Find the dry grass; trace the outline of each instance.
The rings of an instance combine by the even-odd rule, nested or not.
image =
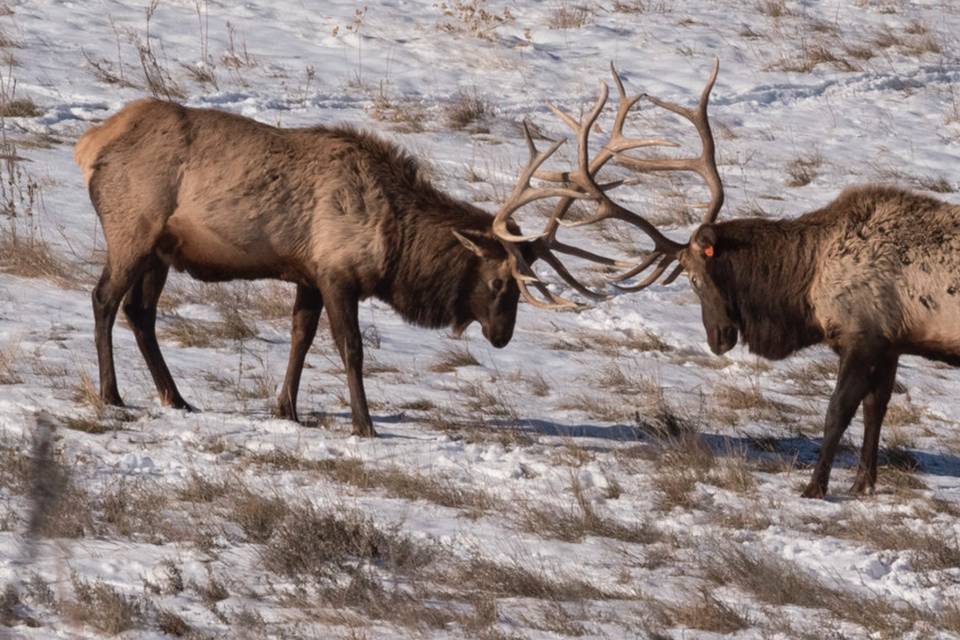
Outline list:
[[[791,187],[800,187],[808,185],[816,179],[819,170],[823,163],[823,159],[819,152],[798,157],[787,164],[786,169],[788,177],[786,184]]]
[[[22,356],[18,344],[12,344],[0,350],[0,385],[6,385],[21,384],[22,378],[17,374],[16,365]]]
[[[441,0],[433,5],[441,11],[442,17],[436,22],[436,28],[441,31],[459,34],[466,34],[483,39],[493,40],[498,27],[513,20],[513,15],[508,7],[499,13],[488,8],[485,0]]]
[[[474,89],[471,93],[464,90],[458,91],[445,107],[445,113],[448,125],[455,130],[469,130],[475,133],[486,132],[487,128],[483,123],[493,115],[493,108],[489,101],[481,95]]]
[[[744,388],[732,383],[720,382],[715,385],[712,396],[712,413],[714,418],[736,425],[740,420],[739,413],[745,413],[750,419],[755,420],[773,422],[783,422],[792,409],[789,405],[767,398],[763,393],[759,384],[759,379],[752,381],[749,387]]]
[[[230,518],[239,525],[249,540],[255,543],[267,543],[276,528],[283,520],[287,516],[288,508],[284,500],[277,496],[266,497],[246,490],[231,499]]]
[[[79,624],[88,625],[101,633],[109,635],[116,635],[135,628],[142,628],[146,625],[144,601],[140,598],[126,595],[102,581],[87,582],[74,573],[71,579],[75,600],[61,605],[66,616]]]
[[[393,530],[378,527],[364,514],[339,508],[335,511],[322,512],[310,504],[289,506],[284,519],[276,527],[271,537],[261,552],[264,565],[267,569],[300,582],[324,585],[357,563],[374,562],[400,574],[417,570],[432,562],[432,552]]]
[[[564,0],[549,13],[547,20],[547,24],[550,29],[575,29],[584,27],[588,24],[592,16],[592,12],[589,6],[581,4],[573,4]]]
[[[73,391],[73,400],[81,404],[91,407],[94,411],[97,418],[101,418],[106,411],[107,406],[100,397],[98,385],[85,370],[82,369],[77,372],[77,379]]]
[[[571,492],[574,503],[568,507],[553,505],[534,504],[526,501],[520,502],[514,516],[516,523],[523,529],[543,537],[557,539],[569,542],[581,542],[588,536],[604,537],[635,544],[650,544],[659,540],[661,536],[658,531],[646,522],[639,521],[629,524],[599,514],[586,496],[577,478],[573,476],[571,480]]]
[[[163,319],[160,333],[162,338],[176,340],[182,347],[210,348],[220,346],[229,341],[241,342],[257,335],[256,330],[245,322],[238,312],[224,314],[222,321],[209,321],[186,318],[177,314]]]
[[[660,618],[668,625],[672,627],[684,627],[722,634],[733,634],[752,625],[751,621],[744,612],[718,599],[707,588],[702,588],[693,599],[681,604],[661,605],[655,608]]]
[[[455,371],[460,367],[479,366],[480,362],[475,358],[468,348],[454,345],[439,353],[437,358],[434,363],[430,366],[430,370],[437,373],[449,373]]]
[[[786,6],[785,0],[762,0],[757,3],[757,10],[762,14],[772,18],[779,18],[790,14]]]
[[[405,133],[413,133],[423,131],[427,113],[426,108],[420,100],[406,97],[391,97],[382,84],[380,90],[366,110],[376,120],[392,124],[395,130]]]
[[[745,450],[731,448],[722,456],[716,455],[697,432],[689,431],[679,436],[665,439],[660,443],[661,449],[660,455],[654,459],[656,473],[653,477],[653,483],[659,494],[656,503],[659,508],[668,511],[678,507],[693,508],[698,505],[693,492],[699,482],[737,493],[749,493],[755,490],[756,482],[749,465]]]
[[[19,231],[17,226],[11,223],[0,231],[0,271],[21,277],[46,279],[62,287],[76,288],[82,281],[75,266],[68,264],[42,236],[33,229],[25,234]],[[8,196],[4,196],[7,209],[13,201],[6,200]],[[29,211],[21,211],[25,215],[31,215]]]
[[[594,586],[577,577],[557,572],[549,572],[544,568],[536,570],[526,566],[518,560],[512,560],[507,563],[499,563],[483,557],[475,553],[470,559],[455,566],[445,577],[446,581],[476,595],[481,595],[500,598],[533,598],[550,601],[579,601],[591,599],[609,599],[617,596]]]
[[[43,110],[39,108],[33,100],[29,98],[19,98],[7,101],[5,100],[0,100],[0,117],[9,118],[27,118],[38,117],[44,114]]]
[[[614,0],[612,7],[613,11],[617,13],[639,14],[646,13],[666,13],[670,12],[672,8],[670,3],[666,0]]]

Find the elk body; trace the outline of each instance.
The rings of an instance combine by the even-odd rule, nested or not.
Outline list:
[[[672,241],[643,219],[607,199],[602,210],[586,224],[606,216],[631,221],[652,237],[656,248],[643,262],[615,279],[624,281],[659,263],[645,280],[623,290],[638,291],[657,281],[674,261],[680,263],[662,282],[669,283],[685,270],[701,303],[703,322],[711,349],[718,355],[732,349],[740,336],[751,351],[769,359],[782,359],[808,346],[826,342],[840,357],[839,372],[825,418],[823,442],[812,478],[802,495],[817,498],[826,495],[831,467],[841,438],[861,403],[863,407],[864,439],[853,491],[872,492],[876,483],[879,433],[894,384],[900,355],[915,355],[960,366],[960,207],[904,190],[872,185],[850,188],[824,208],[790,220],[748,219],[714,222],[724,199],[707,114],[707,102],[718,72],[717,64],[695,110],[650,97],[652,102],[691,121],[699,132],[704,150],[698,158],[638,158],[619,155],[620,163],[639,172],[681,170],[696,172],[704,178],[712,195],[703,223],[685,244]],[[584,133],[592,126],[598,110],[580,126]],[[622,101],[627,100],[618,76],[614,73]]]
[[[827,490],[832,461],[841,438],[860,404],[863,408],[864,440],[853,491],[871,492],[876,484],[879,435],[901,355],[915,355],[960,366],[960,207],[902,190],[879,186],[847,188],[833,203],[793,220],[745,219],[702,225],[678,256],[701,300],[703,320],[711,350],[720,355],[735,346],[739,334],[751,351],[769,359],[781,359],[805,347],[826,342],[840,357],[838,379],[827,410],[823,443],[812,479],[802,495],[821,498]]]
[[[503,348],[512,337],[520,293],[530,300],[528,281],[549,294],[528,268],[539,257],[561,267],[544,239],[514,241],[497,236],[517,237],[519,230],[508,218],[516,209],[533,200],[569,193],[563,189],[530,189],[529,177],[556,147],[531,158],[526,177],[496,217],[436,190],[422,175],[415,160],[390,143],[348,127],[276,128],[236,115],[148,99],[132,103],[79,139],[75,151],[106,238],[108,259],[93,295],[101,397],[108,404],[120,405],[112,352],[112,326],[121,303],[164,405],[187,409],[160,352],[155,332],[157,302],[171,266],[204,281],[273,278],[297,284],[290,355],[279,401],[279,415],[296,420],[296,398],[305,356],[315,334],[322,309],[326,307],[332,335],[346,368],[355,434],[374,435],[363,386],[361,336],[358,325],[358,300],[374,296],[390,304],[405,320],[424,327],[452,326],[459,333],[476,320],[492,345]]]

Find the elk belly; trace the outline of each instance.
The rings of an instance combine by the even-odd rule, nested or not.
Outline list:
[[[165,262],[178,271],[185,271],[195,278],[204,281],[221,281],[237,279],[277,278],[281,276],[278,268],[281,262],[266,242],[247,242],[242,245],[203,224],[175,214],[169,219],[157,247],[157,254]]]

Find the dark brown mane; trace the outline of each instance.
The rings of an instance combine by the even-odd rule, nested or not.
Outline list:
[[[357,175],[377,175],[376,188],[385,191],[383,201],[392,203],[389,219],[393,229],[384,239],[391,244],[386,252],[383,277],[375,294],[389,304],[409,323],[429,328],[439,328],[464,321],[469,311],[463,296],[473,288],[478,258],[454,238],[453,231],[473,233],[470,238],[483,244],[494,253],[505,254],[490,234],[492,216],[477,207],[451,197],[435,187],[425,175],[419,162],[399,146],[377,135],[347,125],[327,129],[314,129],[362,152],[352,156],[365,163],[364,171],[357,171]]]
[[[814,318],[808,294],[817,266],[817,227],[791,220],[740,219],[716,225],[718,240],[710,274],[721,291],[725,292],[729,306],[735,315],[742,336],[751,352],[773,359],[781,359],[799,350],[819,342],[824,338]]]

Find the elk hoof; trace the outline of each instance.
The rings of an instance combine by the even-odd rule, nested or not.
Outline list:
[[[125,404],[117,392],[101,394],[101,401],[106,405],[122,408],[124,408]]]
[[[822,499],[826,496],[827,490],[826,486],[822,486],[821,484],[814,482],[810,482],[801,494],[801,497],[811,499]]]
[[[875,484],[866,477],[857,475],[850,491],[854,494],[859,495],[873,495],[875,491]]]
[[[296,423],[300,423],[295,408],[287,403],[279,402],[275,411],[275,416],[281,419],[285,419]]]
[[[192,413],[200,412],[199,410],[185,401],[182,397],[177,396],[171,399],[164,398],[161,403],[167,407]]]
[[[376,437],[376,433],[372,425],[354,425],[352,432],[352,435],[368,438]]]

